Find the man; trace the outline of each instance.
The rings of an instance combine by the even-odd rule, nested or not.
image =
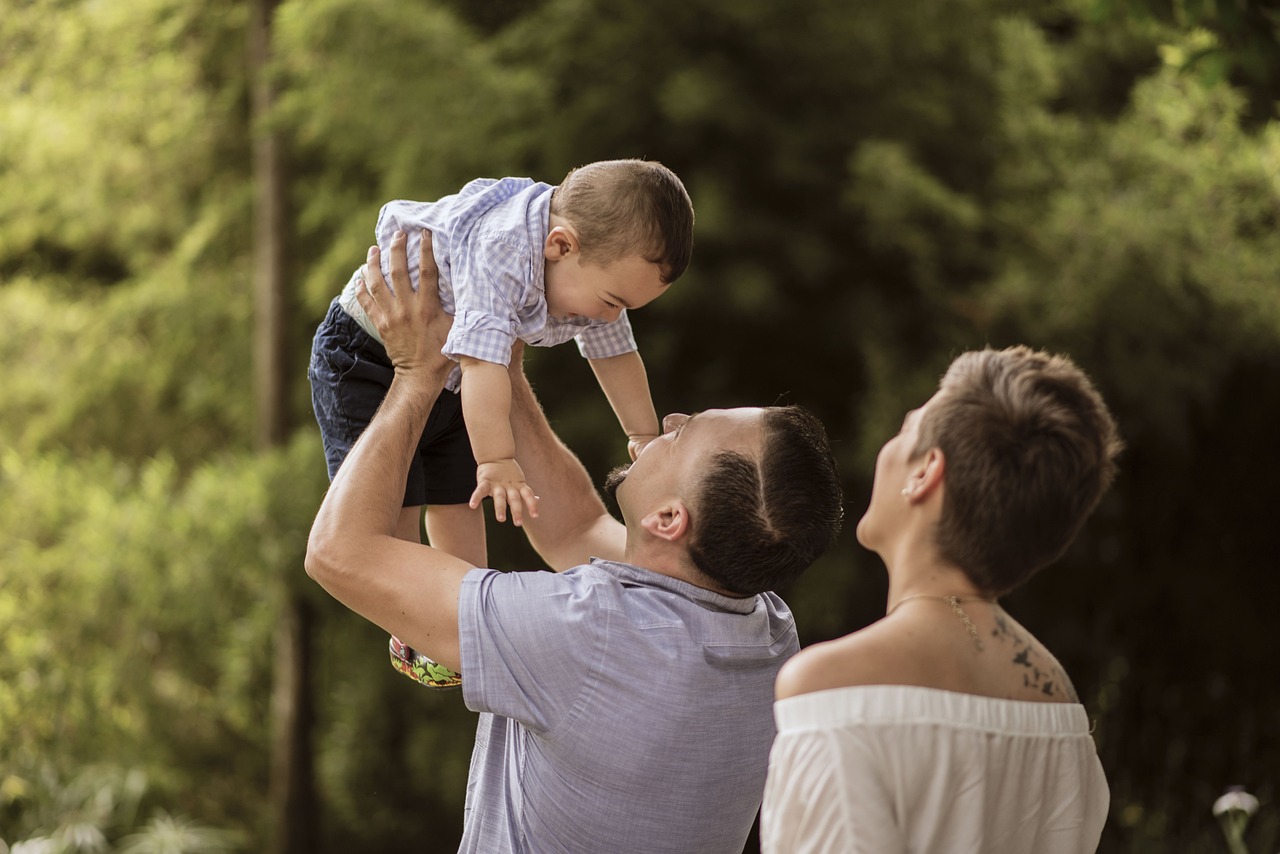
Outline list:
[[[440,663],[463,674],[463,701],[481,714],[467,792],[463,851],[670,852],[740,852],[761,800],[772,734],[771,691],[778,668],[799,648],[791,614],[770,590],[795,578],[833,541],[842,514],[835,465],[820,424],[799,408],[739,409],[666,416],[663,435],[649,444],[632,465],[609,476],[624,522],[609,517],[581,464],[550,430],[516,358],[512,358],[512,422],[518,462],[541,489],[537,515],[523,519],[530,541],[556,573],[482,570],[443,552],[395,537],[409,457],[452,365],[439,354],[450,324],[433,288],[410,288],[403,233],[391,243],[391,288],[380,274],[377,248],[371,248],[359,300],[386,344],[396,374],[382,406],[338,472],[312,525],[306,571],[345,605]],[[437,274],[426,234],[418,268],[427,282]]]

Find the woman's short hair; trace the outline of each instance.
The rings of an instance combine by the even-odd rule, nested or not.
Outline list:
[[[962,568],[978,588],[995,597],[1014,589],[1063,554],[1115,477],[1116,459],[1123,445],[1106,404],[1087,376],[1068,357],[1017,347],[967,352],[953,361],[940,383],[939,391],[922,414],[914,458],[936,446],[944,456],[945,497],[935,537],[942,557]]]
[[[657,161],[626,159],[591,163],[571,170],[552,194],[551,212],[570,221],[578,237],[584,261],[603,265],[636,254],[660,266],[662,279],[667,285],[679,278],[689,265],[693,244],[694,211],[685,187],[676,174]]]

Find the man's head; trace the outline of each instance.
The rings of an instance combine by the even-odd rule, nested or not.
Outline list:
[[[945,463],[945,493],[935,540],[943,558],[962,568],[979,588],[995,596],[1010,591],[1063,554],[1114,478],[1116,458],[1122,447],[1114,420],[1092,382],[1068,358],[1018,347],[964,353],[949,366],[937,393],[921,412],[912,456],[919,457],[934,447],[941,450]]]
[[[761,409],[708,410],[691,417],[673,414],[664,419],[664,435],[647,445],[634,464],[611,475],[606,488],[615,493],[628,526],[639,525],[648,535],[682,547],[693,570],[712,585],[736,595],[751,595],[780,587],[795,579],[835,541],[842,517],[842,497],[834,460],[823,427],[812,414],[798,406]]]

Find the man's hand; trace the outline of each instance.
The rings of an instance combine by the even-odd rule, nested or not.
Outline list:
[[[448,361],[440,352],[454,319],[441,308],[437,285],[438,271],[431,248],[430,232],[423,230],[418,263],[420,288],[412,290],[409,278],[405,234],[397,231],[390,246],[390,263],[391,285],[387,284],[381,272],[379,248],[371,247],[361,274],[363,285],[357,292],[357,300],[379,333],[392,364],[397,371],[412,372],[419,369],[440,370],[447,368]]]
[[[533,518],[537,516],[537,497],[527,483],[520,465],[512,458],[481,463],[477,470],[477,486],[470,500],[470,506],[474,509],[479,507],[483,498],[490,495],[493,499],[495,516],[500,523],[506,521],[507,510],[510,509],[513,523],[516,527],[522,526],[526,507]]]

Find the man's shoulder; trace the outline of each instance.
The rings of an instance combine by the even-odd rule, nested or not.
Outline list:
[[[477,569],[468,574],[464,582],[484,591],[486,595],[496,595],[518,597],[570,597],[566,603],[591,597],[600,605],[620,595],[622,591],[616,579],[596,566],[584,564],[559,572],[541,569],[502,571],[494,569]]]

